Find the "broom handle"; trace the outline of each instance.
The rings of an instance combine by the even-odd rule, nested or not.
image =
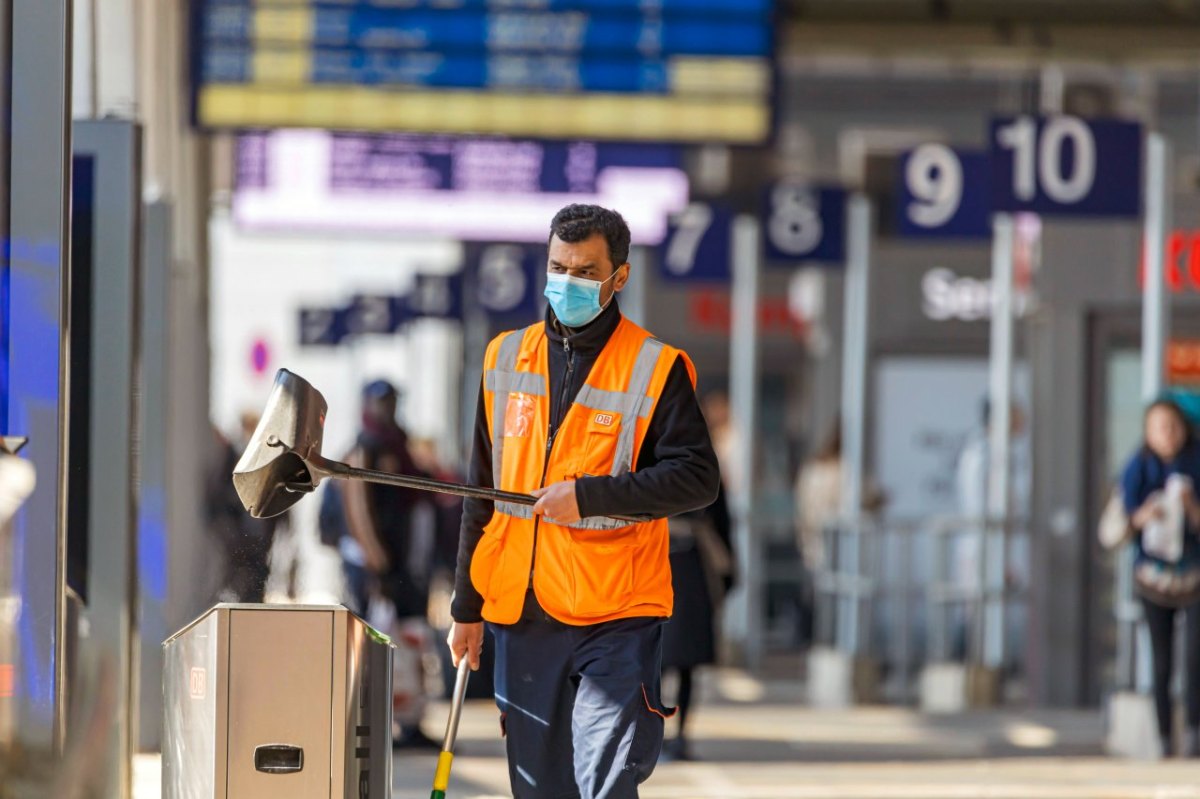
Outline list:
[[[504,491],[497,489],[453,483],[409,475],[400,475],[374,470],[350,466],[336,461],[322,460],[319,465],[321,470],[336,478],[363,481],[399,487],[494,501],[507,502],[520,505],[531,506],[537,502],[537,498],[528,494]],[[634,524],[646,521],[648,519],[622,515],[613,515],[612,518]]]
[[[447,727],[435,774],[431,799],[445,799],[453,760],[453,752],[455,745],[470,671],[468,656],[465,652],[459,664]]]

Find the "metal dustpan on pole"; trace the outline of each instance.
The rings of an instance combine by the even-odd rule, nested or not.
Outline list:
[[[285,369],[280,369],[261,419],[245,451],[236,466],[233,475],[234,486],[246,510],[256,518],[272,517],[284,512],[317,487],[323,475],[310,465],[314,457],[320,459],[327,404],[321,393],[301,377]]]
[[[321,393],[303,378],[285,369],[280,369],[261,419],[233,474],[235,488],[246,510],[256,518],[271,517],[284,512],[307,494],[313,492],[323,478],[356,480],[407,488],[530,506],[538,500],[531,495],[359,468],[324,458],[321,453],[327,404]],[[615,517],[634,523],[643,520],[633,517]]]

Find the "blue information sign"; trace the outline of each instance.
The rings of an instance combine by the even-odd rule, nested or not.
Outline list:
[[[299,310],[298,325],[298,339],[301,346],[337,346],[347,335],[348,310],[344,309],[316,307],[304,307]]]
[[[1141,204],[1142,135],[1140,126],[1134,123],[1112,120],[1087,120],[1073,116],[1022,117],[994,119],[990,129],[992,205],[994,211],[1025,211],[1048,215],[1111,217],[1135,217],[1140,214]]]
[[[462,275],[457,273],[448,275],[419,274],[412,292],[402,298],[403,319],[418,318],[462,319],[462,296],[463,280]]]
[[[201,125],[225,128],[293,127],[626,140],[764,142],[771,130],[772,0],[542,0],[516,3],[499,0],[298,0],[266,3],[253,0],[195,0],[195,115]]]
[[[770,188],[766,194],[764,213],[764,239],[767,262],[794,264],[798,261],[841,264],[845,257],[845,215],[846,197],[843,189],[832,187],[817,187],[791,182],[781,182]]]
[[[433,50],[485,50],[491,53],[520,52],[634,54],[658,55],[767,56],[771,48],[770,31],[763,18],[743,17],[698,18],[681,14],[677,16],[511,12],[468,10],[392,9],[363,6],[344,8],[311,6],[311,22],[303,28],[300,44],[323,47],[422,51]],[[203,35],[208,42],[238,43],[251,41],[259,45],[296,45],[296,29],[260,24],[276,18],[259,16],[259,8],[232,4],[209,3],[203,18]]]
[[[991,235],[990,218],[991,190],[989,185],[991,176],[989,157],[986,152],[953,148],[941,143],[927,143],[904,154],[897,164],[897,232],[901,237],[922,238],[985,238]]]
[[[732,212],[726,208],[703,203],[693,203],[670,220],[666,237],[659,249],[661,276],[668,282],[694,281],[728,283],[731,277],[730,258]]]

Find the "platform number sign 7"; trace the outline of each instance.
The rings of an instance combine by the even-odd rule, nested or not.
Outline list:
[[[669,220],[667,235],[660,248],[661,275],[664,280],[672,282],[700,281],[711,282],[727,282],[730,278],[729,259],[731,212],[721,206],[698,202],[693,202]]]
[[[1039,118],[1024,116],[994,120],[991,127],[992,200],[995,211],[1029,211],[1047,215],[1114,217],[1137,217],[1141,208],[1141,177],[1142,139],[1140,125],[1112,120],[1087,120],[1079,117],[1060,115]]]

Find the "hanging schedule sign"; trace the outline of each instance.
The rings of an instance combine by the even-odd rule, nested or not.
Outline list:
[[[1050,216],[1137,217],[1141,209],[1142,134],[1140,126],[1134,123],[1112,120],[1089,120],[1072,116],[1061,115],[1044,117],[1021,116],[993,120],[990,131],[990,155],[993,211],[1026,211]]]

